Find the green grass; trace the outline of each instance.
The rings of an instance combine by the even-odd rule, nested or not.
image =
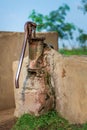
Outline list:
[[[69,50],[65,49],[67,50],[61,49],[59,51],[60,53],[68,56],[73,55],[87,55],[87,49],[83,50],[85,49],[75,49]]]
[[[67,120],[66,120],[59,115],[58,114],[56,111],[49,111],[49,112],[43,115],[38,117],[32,116],[28,114],[24,114],[23,116],[19,118],[14,126],[11,130],[87,130],[87,124],[79,125],[81,124],[77,125],[70,125]]]

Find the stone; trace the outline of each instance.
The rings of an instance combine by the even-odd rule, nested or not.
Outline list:
[[[15,101],[16,105],[15,116],[19,116],[18,117],[25,113],[34,114],[32,115],[38,116],[48,111],[49,110],[54,109],[55,103],[55,98],[54,93],[51,82],[51,77],[48,71],[49,66],[47,62],[46,56],[47,56],[45,52],[47,51],[44,51],[43,56],[43,62],[44,60],[43,65],[44,63],[43,67],[38,70],[34,72],[28,72],[27,69],[27,63],[25,66],[25,62],[26,64],[28,60],[28,58],[24,59],[24,63],[22,68],[24,68],[21,70],[24,70],[25,67],[25,72],[21,72],[23,73],[23,77],[22,75],[21,78],[19,82],[20,89],[19,87],[19,89],[15,89]],[[21,85],[21,81],[23,81],[22,83]],[[15,67],[16,66],[12,67],[15,68]]]
[[[45,51],[44,55],[45,55],[44,59],[46,59],[47,63],[46,71],[49,72],[49,76],[50,74],[52,88],[55,94],[55,106],[58,113],[60,113],[60,115],[66,119],[71,123],[75,123],[80,124],[78,123],[83,123],[87,122],[87,56],[64,56],[60,54],[56,51],[52,49]],[[27,75],[22,71],[26,70],[26,67],[23,67],[21,74],[20,80],[20,89],[19,87],[20,91],[23,85],[23,80],[21,80],[21,77],[22,79],[23,75]],[[17,98],[21,97],[19,95],[20,94],[18,89],[16,90],[15,88],[15,90],[18,95],[19,96],[16,96],[16,104],[21,104],[19,99]],[[34,96],[36,95],[40,97],[40,93],[36,94],[35,93],[37,92],[34,90],[35,91],[31,91],[31,97],[33,97],[33,93],[35,94]],[[17,62],[14,62],[13,65],[14,71],[15,74],[15,68],[14,66],[17,66]],[[27,58],[24,59],[24,65],[26,60],[27,62]],[[39,108],[39,104],[36,105],[37,109]],[[33,109],[32,103],[31,101],[31,109]],[[28,94],[27,94],[26,95],[26,99],[28,99]],[[18,114],[18,110],[16,106],[16,111]],[[29,100],[25,103],[27,104],[28,101],[29,104]],[[33,100],[34,103],[34,99],[30,99]],[[20,109],[22,109],[21,106]],[[27,93],[27,90],[26,92]],[[43,96],[42,97],[43,99]]]

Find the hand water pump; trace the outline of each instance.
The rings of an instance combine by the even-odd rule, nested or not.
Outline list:
[[[18,67],[15,80],[15,84],[16,88],[19,88],[19,79],[21,70],[24,57],[27,43],[28,43],[29,49],[29,60],[28,71],[35,71],[39,69],[40,69],[39,62],[39,60],[43,52],[44,40],[46,39],[43,37],[36,37],[36,27],[37,25],[35,23],[31,22],[26,22],[24,26],[24,31],[25,31],[24,35],[24,39],[22,49],[21,55],[19,61]]]

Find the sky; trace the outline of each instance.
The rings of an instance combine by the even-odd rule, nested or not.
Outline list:
[[[87,26],[87,21],[86,23],[87,19],[86,21],[87,17],[87,15],[84,15],[82,11],[80,10],[78,10],[78,6],[82,3],[78,2],[81,0],[42,0],[44,1],[40,0],[0,0],[0,31],[10,31],[23,32],[24,30],[24,25],[26,21],[31,21],[28,18],[29,14],[31,13],[34,8],[36,12],[44,14],[49,14],[49,12],[53,11],[51,10],[56,10],[59,6],[65,3],[67,3],[70,7],[71,8],[70,11],[67,16],[66,19],[69,22],[74,23],[78,26],[84,29],[85,30]]]
[[[11,31],[18,32],[23,32],[24,30],[24,26],[25,22],[30,21],[30,19],[28,19],[28,17],[31,13],[33,9],[37,12],[40,13],[47,15],[50,12],[54,10],[57,10],[59,6],[63,5],[65,3],[69,5],[70,6],[70,10],[67,15],[66,17],[66,21],[72,23],[73,23],[77,26],[85,30],[85,32],[87,32],[87,28],[86,30],[87,24],[87,13],[85,16],[82,11],[77,8],[81,5],[81,4],[80,0],[42,0],[44,1],[40,0],[0,0],[0,31],[8,31],[13,32]]]

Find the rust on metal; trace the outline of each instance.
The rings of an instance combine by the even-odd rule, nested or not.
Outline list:
[[[41,37],[42,38],[37,38],[36,35],[36,27],[37,25],[35,23],[31,22],[26,22],[24,26],[24,31],[25,31],[23,44],[21,54],[19,61],[18,67],[15,80],[15,84],[16,88],[19,88],[19,79],[21,70],[24,57],[27,43],[28,40],[29,48],[29,61],[30,59],[29,67],[28,67],[31,72],[32,69],[32,71],[40,68],[38,67],[37,62],[43,51],[43,42],[45,38]]]

